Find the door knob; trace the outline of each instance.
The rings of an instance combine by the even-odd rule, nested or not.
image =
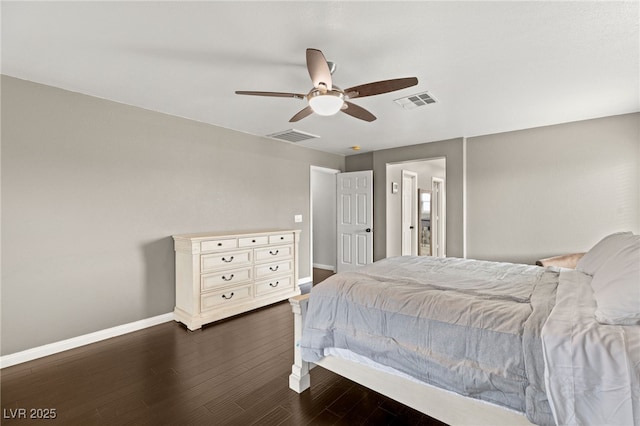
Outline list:
[[[365,231],[365,232],[370,233],[371,232],[371,228],[367,228]]]

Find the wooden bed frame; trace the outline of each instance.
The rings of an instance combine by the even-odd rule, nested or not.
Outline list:
[[[327,369],[450,425],[492,425],[499,426],[532,425],[524,414],[467,397],[426,384],[420,383],[351,361],[333,356],[327,356],[315,364]],[[313,364],[302,360],[301,351],[298,344],[302,336],[302,329],[307,309],[309,294],[289,298],[294,315],[294,362],[289,380],[290,389],[300,393],[310,387],[310,378],[309,371]]]

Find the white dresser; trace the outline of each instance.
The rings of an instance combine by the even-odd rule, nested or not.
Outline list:
[[[174,311],[174,319],[185,324],[189,330],[199,329],[204,324],[274,303],[300,294],[298,283],[298,250],[300,230],[273,230],[231,234],[205,233],[173,235],[174,242],[176,269],[176,305]]]

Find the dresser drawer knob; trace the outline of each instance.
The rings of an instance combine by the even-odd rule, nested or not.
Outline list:
[[[279,284],[279,282],[275,282],[275,284],[273,283],[269,283],[270,286],[274,288],[278,286]]]
[[[218,244],[217,242],[217,246],[220,247],[223,245],[220,241]]]
[[[223,262],[229,263],[233,261],[234,257],[235,256],[231,256],[228,260],[224,257],[222,259]]]
[[[254,239],[253,238],[252,243],[256,243],[256,240]]]
[[[279,249],[274,252],[270,250],[269,253],[272,255],[277,255],[279,253]]]
[[[273,271],[277,271],[279,269],[279,265],[277,265],[277,267],[276,265],[274,270],[274,268],[270,266],[269,269],[269,270]]]
[[[226,300],[230,300],[234,295],[233,291],[229,296],[228,296],[224,294],[222,294],[222,298]]]
[[[223,275],[222,278],[222,279],[226,281],[230,281],[234,278],[234,274],[231,274],[228,279],[227,277]]]

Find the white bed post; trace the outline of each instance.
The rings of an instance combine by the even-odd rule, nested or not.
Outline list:
[[[302,335],[303,321],[306,313],[308,302],[308,294],[294,297],[289,299],[294,315],[294,363],[292,366],[292,372],[289,378],[289,387],[296,392],[300,393],[309,388],[310,386],[309,363],[302,360],[301,351],[299,345]]]

